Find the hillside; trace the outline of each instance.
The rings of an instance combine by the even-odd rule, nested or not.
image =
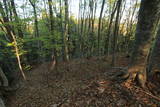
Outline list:
[[[49,62],[38,66],[34,70],[28,71],[26,75],[28,79],[27,82],[23,82],[23,87],[18,90],[15,94],[8,96],[7,107],[160,107],[160,99],[154,95],[147,89],[143,89],[138,87],[130,80],[126,81],[120,81],[116,78],[114,74],[121,71],[117,68],[115,69],[110,67],[109,62],[110,58],[107,61],[105,57],[98,58],[94,58],[96,57],[88,59],[77,59],[73,60],[68,63],[60,62],[58,65],[57,70],[55,70],[48,72],[48,68]],[[124,57],[117,58],[117,66],[126,67],[128,62],[128,58]],[[136,69],[139,67],[137,65]]]

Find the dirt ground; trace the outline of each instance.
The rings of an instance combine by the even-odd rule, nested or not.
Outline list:
[[[22,88],[16,91],[16,93],[9,96],[7,100],[7,107],[160,107],[160,102],[159,97],[150,93],[148,90],[141,89],[132,82],[128,81],[123,82],[117,81],[114,78],[113,74],[120,71],[117,69],[112,69],[109,64],[110,59],[100,58],[102,59],[95,58],[85,59],[78,60],[80,59],[73,60],[68,63],[60,62],[55,70],[48,72],[48,63],[43,64],[38,66],[37,68],[30,71],[26,72],[27,82],[24,82]],[[124,57],[117,58],[117,66],[126,67],[128,63],[128,58]]]

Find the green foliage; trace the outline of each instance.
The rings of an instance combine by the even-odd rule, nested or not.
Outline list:
[[[25,69],[30,69],[29,64],[33,62],[37,63],[40,59],[44,60],[49,59],[54,52],[52,51],[56,51],[58,57],[62,57],[63,53],[63,49],[64,45],[63,41],[63,37],[65,21],[65,7],[62,0],[62,15],[59,10],[61,8],[59,7],[60,3],[59,1],[54,1],[51,3],[53,10],[53,21],[54,25],[53,31],[50,31],[50,19],[49,12],[48,8],[38,8],[38,6],[42,3],[38,1],[40,0],[31,0],[30,4],[28,0],[26,3],[25,3],[18,7],[23,10],[25,15],[22,18],[17,11],[19,17],[18,20],[19,23],[16,22],[15,19],[14,15],[10,16],[11,20],[8,22],[4,24],[0,24],[0,27],[4,27],[8,25],[9,25],[14,28],[13,29],[15,33],[16,37],[17,45],[20,57],[24,60],[22,63],[26,61],[27,64],[23,65]],[[90,5],[93,9],[95,5],[90,0],[83,2],[82,0],[82,5],[80,5],[80,9],[81,15],[78,20],[71,14],[70,13],[68,28],[69,29],[68,34],[68,40],[67,42],[69,53],[71,57],[75,54],[81,54],[83,53],[86,57],[89,53],[90,55],[92,54],[96,55],[97,53],[97,34],[98,24],[99,20],[98,20],[97,16],[95,16],[94,23],[94,28],[92,33],[91,29],[92,31],[92,25],[89,26],[89,22],[91,25],[93,19],[90,20],[91,16],[87,16],[92,14],[88,11]],[[114,18],[112,25],[110,29],[111,33],[110,37],[105,37],[107,36],[110,17],[110,14],[112,11],[114,3],[116,3],[116,0],[109,0],[104,4],[108,6],[105,7],[107,7],[102,19],[103,25],[101,29],[100,46],[101,51],[104,51],[106,47],[105,45],[106,43],[106,38],[109,38],[109,49],[107,50],[111,51],[111,45],[114,26]],[[4,35],[6,35],[6,33],[2,31],[0,31],[0,41],[3,45],[3,49],[1,49],[1,54],[2,52],[4,56],[6,53],[11,56],[9,57],[12,59],[16,58],[15,56],[14,41],[10,42],[6,40]],[[31,6],[32,3],[34,4],[35,2],[38,21],[38,23],[39,37],[35,37],[35,24],[34,19],[35,19],[32,6]],[[137,24],[132,23],[133,26],[128,37],[128,34],[127,37],[129,46],[131,46],[134,40],[134,36],[136,25]],[[123,45],[125,41],[125,37],[124,34],[119,34],[118,41],[118,45]],[[24,35],[23,38],[18,37],[18,32],[17,28],[21,29],[22,30]],[[97,11],[102,2],[102,0],[97,0],[99,1],[92,1],[95,3],[97,2]],[[44,1],[44,2],[46,6],[48,5],[48,1]],[[83,19],[83,10],[84,12],[84,17],[87,19]],[[134,4],[133,7],[137,6],[139,6]],[[28,1],[28,3],[29,5],[30,6],[26,5]],[[1,60],[3,56],[0,56]],[[122,48],[124,49],[125,44]],[[90,27],[91,30],[88,30],[89,28]],[[83,20],[83,25],[82,22],[82,18]],[[78,56],[80,55],[76,55],[74,56]],[[84,8],[85,5],[85,10]],[[20,27],[18,26],[21,25]]]
[[[26,71],[28,71],[32,69],[32,66],[28,65],[23,65],[23,69]]]
[[[5,61],[6,60],[6,56],[7,57],[12,59],[15,58],[15,57],[12,46],[13,46],[13,43],[10,42],[6,40],[4,32],[1,31],[0,36],[0,51],[1,49],[0,54],[0,61]]]

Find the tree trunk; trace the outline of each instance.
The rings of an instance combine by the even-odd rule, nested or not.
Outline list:
[[[21,65],[21,60],[20,59],[18,46],[15,35],[13,31],[11,26],[7,23],[9,23],[9,20],[5,17],[5,13],[2,6],[1,1],[0,4],[0,12],[2,16],[3,20],[0,19],[0,20],[4,26],[4,29],[8,32],[6,32],[9,36],[12,43],[13,41],[14,45],[15,52],[17,59],[20,71],[24,79],[26,80],[26,78]]]
[[[112,60],[111,65],[114,66],[115,64],[115,58],[116,56],[115,55],[117,47],[117,42],[119,27],[119,23],[120,17],[119,17],[121,9],[122,0],[118,0],[117,5],[117,13],[116,18],[114,31],[113,36],[112,49]]]
[[[160,1],[158,0],[142,0],[141,3],[141,4],[138,17],[138,21],[136,31],[135,37],[135,41],[132,54],[131,59],[130,65],[133,65],[139,62],[141,62],[140,58],[145,57],[146,59],[147,54],[146,54],[149,50],[151,42],[151,40],[154,34],[154,30],[156,26],[157,20],[158,22],[159,13],[160,7],[159,9]],[[137,79],[140,86],[145,87],[146,79],[147,79],[146,74],[146,70],[144,69],[140,70],[137,72],[137,76],[135,77],[139,77]],[[144,66],[146,62],[144,60],[143,62]]]
[[[115,15],[117,8],[117,4],[115,2],[114,5],[115,3],[116,5],[113,6],[113,9],[110,17],[109,22],[107,33],[105,41],[105,52],[104,53],[109,55],[109,50],[110,46],[109,48],[110,42],[109,44],[110,40],[110,36],[112,27],[113,19]]]
[[[16,7],[15,9],[15,4],[14,0],[11,0],[11,6],[13,13],[16,24],[16,28],[18,32],[18,36],[22,38],[23,38],[22,26],[19,20],[19,18],[17,14]]]
[[[49,11],[50,19],[50,31],[52,36],[53,36],[54,28],[54,20],[53,13],[52,4],[52,0],[48,0]],[[51,55],[55,57],[54,59],[56,63],[57,61],[57,54],[56,47],[54,47],[53,52],[54,55]],[[56,40],[53,40],[53,43],[56,44]]]
[[[156,26],[155,26],[158,20],[159,10],[160,1],[158,0],[142,0],[139,12],[138,21],[136,30],[135,39],[134,47],[132,48],[134,48],[132,54],[132,58],[131,63],[134,63],[139,62],[138,57],[142,57],[142,55],[145,55],[146,57],[146,52],[149,51],[144,49],[147,48],[148,48],[148,43],[149,45],[151,44],[151,40],[154,34],[154,30]]]
[[[81,46],[80,49],[81,53],[80,51],[81,56],[84,56],[84,51],[83,53],[84,49],[84,43],[85,45],[84,40],[84,33],[85,27],[84,29],[85,25],[85,19],[86,5],[86,0],[84,0],[84,3],[82,11],[83,10],[81,13],[82,13],[81,16],[81,35],[80,42]]]
[[[156,74],[156,72],[160,72],[160,65],[159,67],[160,63],[160,26],[159,24],[158,32],[157,32],[155,41],[152,48],[153,48],[150,53],[150,55],[147,66],[146,70],[148,74],[147,76],[152,76]],[[148,78],[153,78],[151,77],[150,77]]]
[[[54,26],[53,14],[52,5],[52,0],[48,0],[49,11],[50,19],[50,26],[51,34],[53,32]]]
[[[30,3],[33,9],[34,15],[34,28],[35,38],[39,38],[39,34],[38,21],[37,13],[36,8],[36,1],[34,0],[29,0]],[[37,44],[38,50],[37,51],[41,52],[42,48],[41,50],[40,41],[41,40],[37,40]],[[40,56],[37,52],[38,56],[37,60],[40,61],[41,61],[41,60]]]
[[[0,3],[0,14],[2,15],[2,19],[0,19],[0,22],[5,26],[7,34],[8,34],[8,37],[10,41],[13,41],[13,39],[11,35],[11,31],[10,33],[11,29],[13,31],[12,27],[9,25],[9,19],[7,18],[5,13],[1,2]]]
[[[8,16],[9,11],[7,10],[9,10],[7,5],[7,1],[5,0],[3,0],[5,11],[7,19],[9,20],[9,14]]]
[[[98,57],[100,54],[100,38],[101,40],[100,36],[101,30],[101,26],[102,16],[104,8],[105,0],[103,0],[102,3],[102,5],[99,19],[98,30]]]
[[[68,0],[65,0],[65,22],[64,35],[63,39],[64,47],[64,61],[69,61],[68,48],[68,26],[69,18],[68,5]]]
[[[33,8],[34,13],[34,17],[35,27],[35,37],[39,37],[39,33],[38,22],[37,14],[35,1],[29,0],[30,3]]]

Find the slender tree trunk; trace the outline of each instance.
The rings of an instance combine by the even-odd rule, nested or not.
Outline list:
[[[127,20],[127,33],[126,33],[126,37],[125,37],[125,49],[127,54],[129,54],[130,47],[129,47],[129,41],[130,41],[130,39],[134,32],[134,30],[133,30],[133,24],[134,22],[133,21],[134,21],[134,17],[136,12],[136,9],[137,9],[137,3],[138,3],[138,0],[135,1],[134,8],[133,7],[130,7],[129,11],[128,20]],[[133,11],[130,11],[133,10]],[[132,9],[133,8],[133,9]]]
[[[19,37],[23,38],[22,26],[19,20],[19,18],[15,7],[15,3],[14,0],[11,0],[11,5],[13,13],[15,20],[16,24],[16,28],[18,31],[18,35]]]
[[[52,4],[52,0],[48,0],[49,11],[50,19],[50,28],[51,32],[53,32],[54,26],[53,13]]]
[[[12,43],[13,41],[14,45],[14,46],[17,59],[20,71],[25,81],[26,79],[26,78],[21,65],[21,60],[20,59],[18,46],[15,35],[14,34],[12,30],[10,25],[8,24],[9,22],[7,18],[5,17],[5,13],[1,4],[1,1],[0,3],[0,12],[3,18],[3,20],[4,21],[0,20],[4,26],[7,32],[8,35],[9,33],[9,37],[12,39],[10,39]]]
[[[92,52],[91,53],[92,49],[92,44],[93,40],[92,42],[94,35],[94,33],[92,31],[92,26],[93,28],[92,22],[94,19],[94,12],[93,14],[94,8],[94,1],[92,0],[90,0],[89,7],[90,12],[89,15],[89,22],[87,36],[88,34],[88,41],[90,45],[88,46],[88,50],[87,54],[89,54],[86,56],[90,57]]]
[[[25,75],[21,64],[21,60],[19,55],[19,51],[17,42],[14,34],[11,32],[12,37],[13,39],[15,51],[16,55],[19,68],[22,75],[24,79],[25,80],[26,80],[26,76]]]
[[[63,45],[64,43],[64,31],[63,24],[63,20],[62,7],[62,0],[60,0],[60,21],[61,35]],[[64,60],[64,46],[62,46],[62,56]]]
[[[13,16],[11,8],[12,8],[11,4],[12,3],[8,2],[9,12],[9,20],[12,21],[13,21]]]
[[[39,38],[39,34],[38,21],[37,13],[36,8],[36,1],[34,0],[29,0],[30,3],[33,9],[34,15],[34,26],[35,30],[34,28],[35,38]],[[38,51],[40,52],[41,51],[40,40],[38,40],[37,43]],[[38,55],[38,61],[41,61],[40,55]]]
[[[50,31],[52,36],[53,36],[54,26],[54,20],[53,13],[52,4],[52,0],[48,0],[49,11],[50,19]],[[55,55],[51,55],[54,56],[54,61],[57,62],[57,52],[55,47],[54,46],[53,53]],[[56,41],[54,39],[53,43],[56,44]]]
[[[68,0],[65,0],[65,22],[64,35],[63,39],[64,47],[64,61],[69,61],[68,48],[68,26],[69,18],[68,5]]]
[[[91,53],[95,52],[94,51],[95,48],[96,50],[96,46],[94,41],[96,41],[94,39],[95,35],[95,31],[94,33],[95,27],[95,22],[96,18],[97,6],[97,0],[95,0],[94,3],[93,17],[92,20],[92,36],[93,40],[90,42],[92,43],[91,46]]]
[[[89,20],[88,29],[88,33],[87,31],[88,37],[89,37],[91,30],[91,21],[93,17],[93,0],[90,0],[89,7]]]
[[[38,22],[37,14],[35,1],[29,0],[30,3],[33,9],[34,13],[34,17],[35,29],[35,37],[39,37],[39,33]]]
[[[120,17],[119,17],[121,9],[122,0],[118,0],[117,5],[117,13],[116,18],[114,31],[113,35],[113,39],[112,50],[112,60],[111,65],[114,66],[115,64],[115,58],[116,56],[115,55],[117,47],[117,41],[119,29],[119,22],[120,18],[119,20]]]
[[[81,54],[81,47],[82,47],[81,43],[82,39],[81,30],[81,17],[82,13],[81,9],[82,1],[79,1],[79,10],[78,14],[79,12],[78,17],[78,29],[79,43],[78,42],[79,49],[79,53]],[[80,56],[81,56],[81,55],[80,55]]]
[[[14,30],[12,28],[9,24],[9,22],[8,18],[7,18],[5,13],[1,2],[0,3],[0,12],[2,16],[2,20],[1,18],[0,21],[3,25],[4,23],[4,25],[6,29],[6,31],[8,35],[9,40],[12,41],[13,41],[13,39],[11,35],[11,32],[9,31]]]
[[[105,42],[105,52],[104,53],[109,55],[110,46],[108,45],[110,45],[109,41],[110,43],[110,38],[112,26],[113,20],[117,9],[117,5],[115,2],[114,4],[116,4],[116,5],[113,6],[113,10],[111,14],[109,23],[106,37]]]
[[[97,7],[97,1],[95,1],[95,5],[94,10],[92,17],[93,17],[92,20],[92,32],[94,35],[94,27],[96,15]]]
[[[85,22],[86,18],[85,20],[86,7],[86,0],[84,0],[84,5],[82,11],[83,9],[81,19],[81,56],[84,56],[84,44],[85,44],[84,40],[84,36],[85,28],[84,29],[85,25]]]
[[[100,40],[101,38],[100,37],[101,33],[100,35],[101,31],[101,26],[102,16],[104,8],[105,0],[103,0],[102,3],[102,5],[99,19],[98,30],[98,57],[100,54]]]
[[[4,5],[5,9],[6,17],[9,21],[9,14],[8,16],[9,11],[8,10],[7,1],[5,0],[3,0]]]

